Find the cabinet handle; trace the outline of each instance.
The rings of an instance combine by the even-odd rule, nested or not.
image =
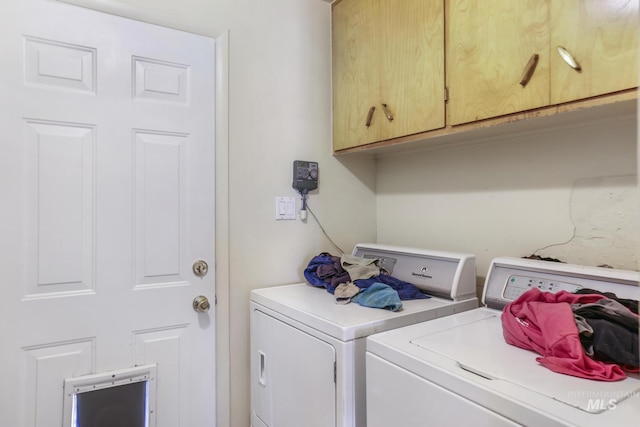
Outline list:
[[[370,127],[373,115],[375,110],[375,106],[372,106],[369,111],[367,117],[365,126],[368,128],[369,127]]]
[[[388,109],[387,104],[383,104],[385,103],[381,104],[383,108],[384,113],[386,117],[389,121],[393,121],[393,117],[390,113]]]
[[[527,63],[524,70],[519,83],[523,88],[527,85],[533,74],[537,65],[539,58],[539,54],[533,54]]]
[[[581,70],[581,66],[580,65],[570,52],[565,49],[565,48],[561,46],[557,46],[557,50],[562,59],[572,68],[578,72],[582,71]]]

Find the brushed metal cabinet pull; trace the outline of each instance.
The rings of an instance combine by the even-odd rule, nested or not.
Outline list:
[[[561,46],[557,46],[557,49],[558,53],[561,57],[570,67],[579,72],[581,71],[581,66],[573,56],[568,50]]]
[[[373,115],[375,110],[375,106],[372,106],[369,111],[367,117],[365,126],[368,128],[369,127],[370,127]]]
[[[393,117],[390,112],[387,105],[387,104],[382,103],[384,104],[381,104],[385,115],[386,117],[389,121],[393,121]]]
[[[530,80],[534,72],[538,62],[539,58],[539,54],[533,54],[527,63],[524,70],[519,83],[522,87],[526,86]]]

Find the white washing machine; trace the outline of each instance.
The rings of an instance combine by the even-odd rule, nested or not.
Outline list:
[[[498,258],[491,263],[482,297],[483,307],[455,315],[370,336],[367,341],[366,365],[368,427],[387,427],[393,425],[406,427],[430,425],[443,426],[617,426],[640,426],[640,376],[630,373],[624,380],[612,382],[596,381],[552,372],[536,362],[537,353],[506,344],[500,316],[505,305],[528,289],[532,281],[552,292],[585,288],[615,293],[618,298],[640,299],[639,274],[634,272],[511,258]]]
[[[336,304],[335,297],[324,289],[303,283],[255,290],[251,292],[251,419],[253,427],[366,427],[365,358],[365,339],[370,334],[477,308],[475,262],[474,255],[372,244],[357,244],[352,252],[355,256],[377,258],[395,278],[414,284],[433,298],[403,301],[403,308],[398,312],[361,306],[355,303],[343,305]]]

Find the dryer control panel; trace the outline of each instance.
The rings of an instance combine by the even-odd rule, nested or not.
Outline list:
[[[508,277],[502,296],[505,300],[515,300],[528,290],[536,288],[544,292],[556,293],[563,290],[572,293],[574,293],[583,287],[582,286],[565,282],[554,280],[550,280],[533,276],[512,275]]]

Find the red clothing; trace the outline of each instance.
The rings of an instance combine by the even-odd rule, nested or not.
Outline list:
[[[626,378],[624,371],[617,364],[608,364],[594,360],[587,356],[582,346],[570,304],[577,303],[591,303],[606,297],[595,294],[574,294],[564,291],[556,293],[542,292],[534,287],[505,307],[501,316],[504,337],[507,343],[525,349],[535,351],[543,357],[535,359],[542,365],[555,372],[585,378],[604,381],[617,381]]]

